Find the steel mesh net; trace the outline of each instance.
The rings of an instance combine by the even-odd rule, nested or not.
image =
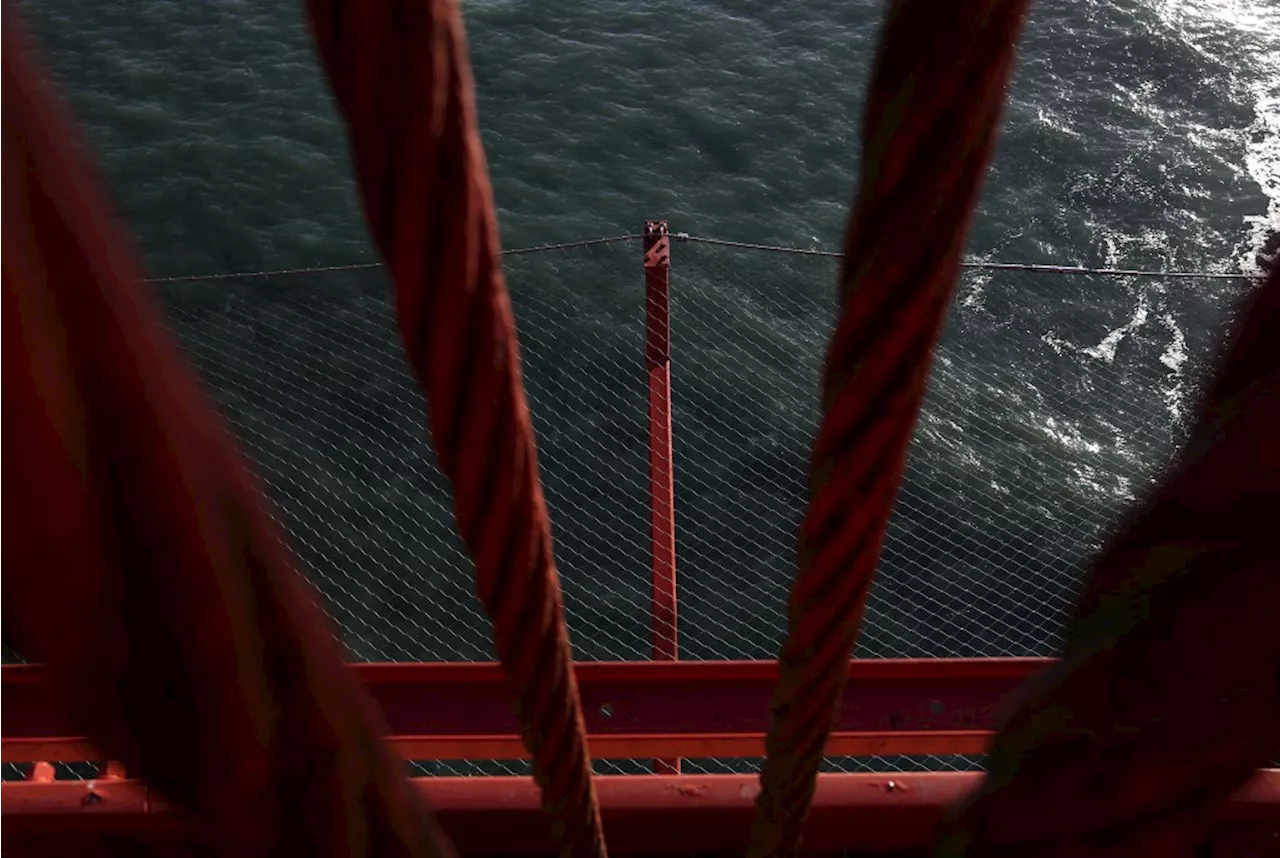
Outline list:
[[[863,657],[932,657],[1050,655],[1061,642],[1061,627],[1086,565],[1127,503],[1148,486],[1183,432],[1183,417],[1170,393],[1190,397],[1186,378],[1171,379],[1158,340],[1131,336],[1123,356],[1115,355],[1116,342],[1076,347],[1093,335],[1076,315],[1072,298],[1049,304],[1012,301],[1028,274],[968,272],[939,350],[889,528],[857,654]],[[673,358],[681,651],[684,658],[773,658],[785,629],[785,602],[793,572],[794,539],[807,502],[807,460],[817,426],[821,363],[834,318],[837,259],[782,254],[677,244],[672,273]],[[1147,286],[1088,277],[1071,290],[1121,295]]]
[[[1179,442],[1212,337],[1182,333],[1176,295],[1157,282],[1095,277],[1047,278],[1014,272],[965,273],[935,364],[857,651],[863,657],[1049,655],[1061,644],[1061,626],[1085,567],[1127,503],[1144,491]],[[489,625],[475,598],[470,563],[453,528],[450,494],[429,445],[423,403],[402,351],[384,272],[369,270],[156,285],[171,329],[256,470],[302,569],[315,585],[352,659],[359,661],[490,660]],[[836,259],[675,242],[671,270],[672,372],[680,658],[685,659],[772,659],[782,640],[796,533],[807,499],[806,468],[817,422],[821,364],[835,314]],[[556,252],[512,255],[505,262],[575,657],[584,660],[646,659],[651,654],[647,396],[644,373],[644,284],[636,241]],[[940,770],[981,765],[968,757],[830,758],[828,768],[842,770]],[[411,764],[417,774],[528,773],[523,761],[431,761]],[[685,760],[687,771],[750,771],[759,760]],[[596,761],[602,774],[648,770],[645,761]],[[1116,325],[1117,306],[1133,306],[1137,324]]]
[[[1207,363],[1212,336],[1183,332],[1187,311],[1160,281],[1094,276],[1065,280],[1022,272],[967,270],[938,350],[855,655],[906,658],[1052,655],[1062,643],[1062,628],[1088,563],[1117,524],[1126,506],[1150,487],[1184,435],[1199,368]],[[785,604],[793,570],[795,537],[807,502],[806,467],[817,425],[822,360],[835,314],[836,258],[678,244],[672,258],[672,317],[681,653],[682,658],[773,658],[785,633]],[[827,758],[827,771],[937,771],[980,769],[981,758],[958,756]],[[684,760],[686,772],[756,772],[761,759]],[[1142,324],[1159,311],[1158,324]]]
[[[253,280],[167,284],[160,290],[171,326],[257,471],[301,565],[318,589],[354,660],[363,661],[491,660],[489,625],[475,599],[470,562],[454,530],[451,496],[429,446],[424,403],[408,368],[394,321],[389,284],[380,270]],[[551,513],[568,618],[579,659],[645,659],[648,653],[648,530],[644,387],[638,354],[643,335],[642,295],[626,295],[617,252],[586,249],[567,257],[520,256],[507,265],[529,401],[538,438],[541,477]]]

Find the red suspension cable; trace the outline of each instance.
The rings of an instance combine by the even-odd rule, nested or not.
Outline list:
[[[520,725],[562,853],[594,858],[605,852],[547,516],[538,477],[533,433],[522,386],[514,324],[499,266],[496,220],[475,115],[474,94],[457,0],[392,0],[382,3],[309,0],[312,22],[327,72],[349,126],[355,164],[366,213],[394,278],[401,328],[409,359],[427,395],[431,431],[441,466],[454,488],[457,525],[475,560],[479,595],[493,622],[496,651],[513,684]]]
[[[841,699],[846,671],[929,370],[933,350],[957,276],[970,216],[992,148],[1026,0],[967,0],[940,4],[929,0],[898,0],[890,6],[868,97],[860,187],[846,235],[840,284],[841,314],[827,358],[823,394],[824,416],[811,462],[811,502],[799,536],[799,572],[789,600],[789,632],[780,656],[781,666],[749,857],[796,855],[837,700]]]
[[[1280,605],[1280,382],[1280,274],[1277,270],[1254,301],[1175,472],[1099,558],[1071,624],[1064,659],[1026,685],[992,745],[984,787],[950,821],[938,855],[1013,854],[1033,858],[1086,854],[1093,856],[1186,855],[1206,840],[1208,815],[1257,768],[1280,756],[1280,636],[1273,630]]]
[[[197,839],[215,855],[269,856],[286,851],[318,856],[450,856],[453,852],[411,791],[401,762],[379,740],[384,727],[367,694],[347,668],[313,596],[294,570],[239,458],[142,292],[135,263],[75,145],[71,125],[33,71],[13,19],[6,12],[3,29],[3,188],[4,620],[6,636],[26,656],[46,663],[56,696],[52,703],[106,754],[195,817]]]

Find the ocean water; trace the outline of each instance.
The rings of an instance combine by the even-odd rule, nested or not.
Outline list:
[[[1090,554],[1175,449],[1224,329],[1249,286],[1245,281],[1046,276],[971,271],[962,280],[888,541],[861,651],[868,655],[1049,654]],[[861,103],[884,4],[827,0],[672,2],[469,0],[464,6],[486,146],[505,248],[636,232],[644,218],[667,217],[675,232],[835,251],[856,181]],[[1001,137],[970,239],[969,259],[1170,270],[1247,271],[1266,233],[1280,227],[1280,6],[1271,0],[1041,0],[1027,22]],[[479,658],[489,650],[421,424],[421,407],[398,354],[381,274],[364,272],[155,286],[171,323],[263,478],[289,537],[357,658]],[[344,135],[312,50],[301,3],[28,0],[19,5],[59,86],[81,122],[117,208],[154,277],[376,261],[353,187]],[[677,243],[673,259],[674,381],[682,657],[772,657],[777,651],[816,410],[818,368],[832,318],[835,266],[829,258],[780,256]],[[507,260],[575,646],[587,658],[646,657],[648,577],[641,278],[632,244]]]

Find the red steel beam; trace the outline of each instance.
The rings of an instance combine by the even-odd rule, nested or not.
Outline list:
[[[595,778],[607,840],[613,853],[739,852],[745,848],[759,782],[756,775],[606,776]],[[980,772],[823,774],[819,775],[813,808],[804,836],[806,852],[831,852],[850,849],[906,849],[927,847],[945,811],[980,781]],[[125,834],[144,839],[172,839],[183,831],[183,819],[135,780],[89,782],[66,781],[44,784],[8,782],[1,787],[5,847],[28,840],[50,847],[50,837],[90,833]],[[553,849],[548,820],[540,808],[537,788],[529,778],[496,777],[416,778],[415,785],[461,854],[550,854]],[[1262,770],[1217,810],[1216,824],[1237,832],[1245,829],[1265,838],[1280,837],[1280,769]]]
[[[589,736],[589,750],[594,759],[625,759],[656,758],[677,760],[681,757],[707,758],[762,757],[765,753],[765,734],[753,733],[660,734],[614,734]],[[963,731],[832,732],[825,750],[828,756],[944,755],[953,754],[978,755],[984,753],[993,733],[985,730]],[[387,735],[386,742],[407,760],[529,759],[520,737],[499,735],[434,736],[430,735]],[[36,739],[3,739],[1,762],[72,762],[102,759],[89,738],[77,736]]]
[[[593,755],[602,757],[719,756],[758,756],[769,719],[768,703],[777,677],[776,662],[641,662],[637,663],[580,663],[575,666]],[[979,753],[999,700],[1049,661],[1038,659],[938,660],[856,660],[849,663],[850,679],[828,751],[829,755]],[[485,663],[352,664],[383,711],[394,742],[413,759],[516,758],[524,756],[508,697],[507,681],[497,665]],[[5,761],[87,759],[89,723],[56,718],[50,705],[42,667],[13,664],[0,669],[4,706],[0,708],[0,733]]]
[[[678,660],[676,562],[670,360],[669,293],[670,239],[666,220],[657,220],[644,223],[643,262],[645,278],[646,334],[645,360],[648,394],[651,535],[651,585],[652,659],[660,661]],[[679,758],[654,759],[654,773],[659,774],[679,774]],[[596,747],[592,754],[604,756]]]

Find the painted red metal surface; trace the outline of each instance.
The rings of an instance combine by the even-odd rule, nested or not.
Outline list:
[[[682,757],[713,758],[761,757],[765,752],[763,731],[740,733],[633,734],[589,734],[590,751],[594,759],[637,759],[651,757],[673,762]],[[990,730],[831,732],[826,748],[827,756],[946,755],[979,755],[985,752],[992,737]],[[389,735],[385,740],[400,756],[410,760],[528,759],[528,753],[518,735]],[[80,736],[29,740],[4,740],[3,762],[28,762],[33,760],[69,762],[101,759],[89,739]],[[654,772],[660,774],[678,774],[678,770]]]
[[[768,701],[778,673],[775,662],[669,662],[580,663],[575,667],[594,757],[644,757],[664,754],[690,756],[758,756],[769,719]],[[971,660],[853,660],[849,666],[850,681],[835,725],[830,754],[915,753],[974,753],[982,749],[999,700],[1049,661],[1038,659],[979,659]],[[498,665],[483,663],[422,663],[352,665],[381,708],[393,741],[405,755],[415,759],[512,758],[524,756],[503,675]],[[10,761],[86,759],[88,725],[58,718],[50,710],[40,666],[18,665],[0,668],[4,705],[0,710],[3,758]]]
[[[648,400],[651,531],[651,615],[652,659],[660,661],[678,660],[678,649],[673,449],[671,403],[669,300],[670,239],[666,220],[644,223],[643,262],[645,278],[646,334],[645,362]],[[658,774],[679,774],[679,758],[654,759],[654,771]]]
[[[672,441],[669,306],[670,240],[666,220],[647,221],[644,226],[643,260],[645,277],[646,335],[645,362],[648,390],[650,489],[651,513],[652,658],[656,660],[678,660],[676,570]]]
[[[629,854],[741,850],[745,845],[758,784],[756,775],[684,776],[609,776],[596,778],[603,819],[612,852]],[[824,774],[819,777],[813,809],[805,830],[805,851],[824,852],[854,848],[873,850],[927,848],[946,809],[978,784],[980,772],[915,774]],[[127,834],[146,840],[172,838],[183,828],[183,819],[134,780],[103,782],[63,781],[53,784],[5,783],[3,809],[5,844],[80,832]],[[552,850],[548,821],[540,808],[537,788],[528,777],[417,778],[413,783],[459,851],[465,854],[545,854]],[[1215,840],[1224,855],[1247,854],[1229,849],[1233,843],[1274,843],[1280,835],[1280,770],[1264,770],[1220,807],[1215,818],[1221,833]]]

